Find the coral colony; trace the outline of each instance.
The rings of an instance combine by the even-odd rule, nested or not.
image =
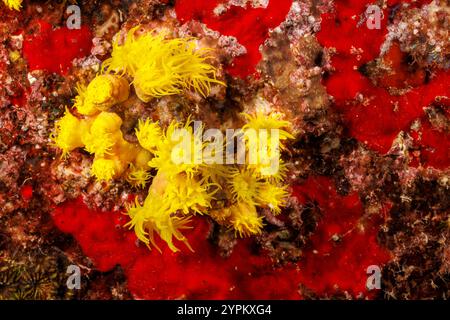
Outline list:
[[[131,2],[91,1],[58,2],[2,1],[0,30],[0,299],[405,299],[446,298],[450,295],[450,216],[450,86],[449,3],[440,0],[314,1],[143,0]],[[67,280],[67,269],[80,273],[78,281]]]

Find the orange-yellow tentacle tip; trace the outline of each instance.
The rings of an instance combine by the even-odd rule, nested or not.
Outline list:
[[[11,9],[19,11],[21,9],[23,0],[3,0],[3,1],[8,8]]]

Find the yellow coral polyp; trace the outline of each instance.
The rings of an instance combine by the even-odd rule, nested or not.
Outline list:
[[[112,148],[114,147],[116,140],[111,134],[107,133],[100,135],[94,135],[89,132],[83,135],[83,141],[86,151],[92,154],[95,154],[101,157],[112,154]]]
[[[260,234],[262,230],[263,226],[262,217],[258,215],[257,211],[255,206],[245,203],[238,203],[230,208],[231,212],[231,223],[236,233],[238,233],[240,237],[248,237],[254,235]]]
[[[233,175],[229,183],[231,188],[232,193],[235,201],[240,202],[244,202],[250,204],[255,204],[255,200],[259,189],[259,187],[263,182],[259,181],[255,173],[251,170],[236,170]]]
[[[163,137],[162,131],[158,123],[152,122],[148,119],[144,121],[140,119],[138,123],[138,127],[136,129],[136,135],[141,146],[145,149],[149,151],[154,152]]]
[[[148,164],[151,158],[151,153],[144,149],[135,149],[136,153],[134,158],[133,163],[131,163],[127,179],[130,184],[137,188],[144,188],[151,177]],[[135,148],[134,146],[131,147]]]
[[[122,44],[119,33],[113,42],[113,47],[110,59],[105,60],[102,66],[103,71],[112,71],[122,75],[126,73],[131,76],[135,74],[140,65],[143,63],[143,59],[147,59],[149,54],[155,54],[154,51],[163,46],[165,34],[158,34],[154,31],[152,31],[136,36],[137,31],[140,27],[140,25],[129,30]]]
[[[88,86],[86,90],[86,100],[91,102],[98,110],[106,111],[114,105],[123,102],[127,100],[129,96],[129,86],[128,81],[124,78],[116,76],[109,74],[104,75],[99,75],[92,80]]]
[[[66,109],[64,116],[58,120],[55,125],[55,130],[50,136],[51,139],[56,146],[62,150],[63,156],[76,149],[84,146],[82,139],[82,134],[84,130],[87,130],[87,125],[86,121],[81,120],[76,117],[72,115],[68,109]]]
[[[163,204],[158,201],[146,202],[143,207],[138,203],[128,208],[128,214],[130,215],[131,219],[127,226],[133,228],[139,240],[143,242],[151,249],[150,244],[154,247],[161,251],[157,245],[155,239],[155,234],[156,232],[174,253],[180,250],[174,245],[174,239],[183,242],[189,249],[193,251],[188,242],[187,238],[184,237],[181,231],[189,228],[188,224],[191,218],[187,217],[172,216],[168,214],[167,208],[165,208]]]
[[[167,200],[170,204],[171,211],[175,212],[179,210],[185,214],[189,214],[190,211],[201,214],[205,213],[207,208],[211,208],[211,203],[214,194],[217,189],[210,191],[214,186],[214,185],[198,179],[190,177],[185,174],[179,174],[171,179],[166,192],[167,196]]]
[[[154,238],[154,233],[157,233],[168,245],[174,251],[178,250],[173,243],[173,238],[184,242],[190,248],[186,240],[180,230],[187,228],[189,213],[196,213],[203,214],[210,207],[215,191],[210,183],[191,177],[184,173],[177,174],[175,176],[160,170],[154,178],[143,206],[138,204],[128,209],[128,213],[131,219],[129,226],[134,228],[138,238],[147,244],[155,245]]]
[[[102,111],[106,111],[116,104],[121,103],[127,100],[129,96],[129,82],[124,78],[109,74],[104,75],[98,75],[86,86],[79,84],[77,86],[78,95],[75,99],[75,107],[80,114],[87,116],[94,116]]]
[[[279,187],[274,180],[273,183],[269,181],[259,178],[255,171],[248,168],[244,170],[236,170],[232,176],[229,183],[235,201],[239,203],[245,203],[249,205],[266,206],[272,210],[276,214],[280,213],[282,208],[285,204],[288,193],[285,187]]]
[[[90,116],[96,115],[96,114],[100,113],[100,110],[91,102],[93,101],[88,101],[86,98],[86,86],[82,85],[83,84],[78,84],[76,88],[78,93],[74,100],[74,106],[81,115]]]
[[[94,120],[89,130],[83,133],[82,138],[84,144],[87,151],[101,157],[107,154],[111,155],[112,149],[116,143],[122,139],[122,135],[120,128],[122,120],[116,113],[102,112]]]
[[[243,113],[246,123],[242,129],[244,132],[249,129],[257,131],[261,129],[268,130],[268,137],[270,140],[270,133],[272,129],[278,130],[280,143],[288,139],[294,139],[293,135],[287,131],[291,125],[290,121],[282,120],[283,115],[279,113],[273,112],[266,114],[261,111],[256,111],[255,114],[251,114]],[[279,146],[283,148],[283,143]]]
[[[201,139],[201,136],[194,134],[192,127],[190,127],[191,121],[188,119],[184,125],[173,120],[164,132],[162,137],[153,152],[154,157],[149,163],[150,167],[175,175],[183,172],[191,176],[199,172],[199,170],[203,165],[201,157],[204,146]]]
[[[147,32],[137,36],[136,32],[138,26],[129,31],[122,46],[117,38],[113,45],[112,57],[103,63],[103,69],[121,74],[127,73],[134,78],[133,82],[137,96],[143,101],[147,102],[154,98],[158,98],[163,96],[179,94],[188,89],[192,89],[204,97],[209,95],[213,83],[224,85],[224,83],[216,79],[216,68],[208,63],[210,49],[205,48],[199,49],[195,40],[191,38],[166,39],[164,34],[158,34],[154,31]]]
[[[151,177],[149,171],[143,168],[136,167],[132,164],[127,178],[131,185],[138,188],[144,188],[148,181]]]
[[[13,9],[19,11],[21,9],[22,5],[22,0],[2,0],[9,9]]]
[[[90,129],[90,132],[95,135],[100,135],[106,133],[114,133],[120,130],[120,128],[123,122],[121,118],[115,113],[109,112],[101,112],[95,119]]]
[[[287,198],[289,194],[286,189],[286,187],[280,187],[276,185],[267,182],[259,186],[257,195],[257,199],[258,205],[263,206],[267,206],[273,213],[277,214],[281,213],[281,209],[286,203]]]
[[[117,176],[118,173],[122,170],[120,164],[118,161],[111,159],[100,158],[96,158],[93,162],[91,169],[91,174],[97,178],[97,180],[102,181],[108,181],[112,179]]]

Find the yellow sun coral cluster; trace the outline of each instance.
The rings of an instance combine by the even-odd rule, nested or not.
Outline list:
[[[178,251],[173,242],[173,238],[183,242],[190,248],[186,240],[182,235],[181,230],[187,228],[190,213],[205,213],[210,206],[217,188],[211,181],[202,177],[200,169],[204,164],[188,161],[184,163],[176,163],[172,160],[177,158],[179,151],[183,151],[176,136],[176,132],[185,132],[190,140],[189,146],[201,143],[198,136],[194,136],[189,120],[184,126],[174,121],[163,131],[157,122],[145,121],[139,121],[136,133],[140,145],[152,155],[152,159],[148,162],[149,166],[157,170],[157,174],[153,179],[148,196],[142,206],[138,203],[128,209],[131,220],[128,225],[134,229],[139,239],[148,245],[151,244],[155,246],[154,237],[155,232],[167,243],[171,250]]]
[[[164,131],[158,123],[148,120],[140,121],[136,130],[136,135],[141,146],[153,155],[148,165],[158,171],[150,187],[148,196],[143,205],[137,203],[128,209],[131,220],[128,225],[134,229],[139,239],[149,245],[155,245],[154,234],[158,233],[173,251],[178,250],[173,242],[173,238],[183,242],[189,247],[186,238],[182,236],[181,230],[186,228],[191,213],[208,214],[219,223],[234,229],[239,236],[244,237],[260,233],[263,226],[263,218],[258,212],[257,208],[265,208],[275,214],[280,213],[288,195],[287,188],[278,182],[284,177],[284,170],[264,177],[253,167],[246,165],[206,164],[204,159],[196,159],[210,144],[202,141],[202,137],[191,128],[189,119],[184,125],[173,121]],[[266,120],[262,114],[257,116],[245,115],[249,129],[256,126],[250,121],[257,119],[261,125],[256,129],[282,129],[289,125],[271,114]],[[229,205],[221,209],[211,210],[215,195],[219,191],[228,196]],[[185,157],[186,151],[189,156],[183,163],[176,160]],[[284,140],[291,137],[287,131],[283,131]],[[183,132],[189,139],[184,141],[179,132]],[[263,128],[264,121],[270,124],[271,128]]]
[[[208,63],[210,49],[204,48],[198,48],[195,40],[191,38],[187,39],[182,38],[172,39],[167,39],[164,33],[157,34],[153,31],[136,36],[139,26],[129,31],[124,42],[120,46],[118,38],[113,45],[112,57],[103,63],[103,70],[120,74],[126,74],[133,78],[133,82],[137,96],[143,101],[147,102],[154,98],[182,93],[185,89],[193,89],[204,97],[210,94],[211,84],[215,83],[225,85],[224,83],[216,79],[216,68]]]
[[[151,181],[146,199],[142,204],[137,201],[126,209],[130,219],[128,226],[134,230],[138,238],[149,246],[156,247],[155,234],[165,241],[171,250],[178,251],[175,240],[181,241],[191,249],[182,231],[187,229],[192,214],[207,214],[224,226],[234,230],[237,235],[244,237],[260,233],[263,227],[263,210],[269,210],[275,215],[280,213],[288,195],[287,187],[282,183],[286,173],[286,166],[282,163],[280,152],[285,146],[286,140],[294,137],[289,132],[290,123],[282,119],[282,114],[258,111],[253,114],[242,114],[246,123],[242,129],[246,151],[245,163],[227,164],[222,151],[230,152],[223,138],[213,142],[203,137],[204,126],[197,127],[189,117],[185,123],[174,121],[165,127],[148,119],[139,120],[135,130],[138,144],[125,140],[121,129],[123,122],[119,115],[113,111],[129,98],[130,90],[128,80],[132,78],[136,94],[143,102],[166,95],[178,94],[191,88],[203,96],[208,96],[213,83],[224,84],[216,79],[216,69],[207,62],[209,49],[198,49],[194,39],[166,39],[165,35],[149,32],[138,35],[135,27],[128,34],[122,45],[115,41],[111,59],[104,61],[102,74],[98,75],[86,86],[79,85],[73,112],[66,110],[65,115],[57,121],[50,140],[62,150],[63,157],[75,149],[82,148],[94,156],[90,173],[98,180],[125,179],[134,186],[144,188]]]
[[[22,6],[22,0],[2,0],[9,9],[13,9],[19,11]]]
[[[260,233],[263,226],[263,218],[257,208],[269,210],[274,214],[280,213],[288,195],[287,189],[280,182],[284,177],[284,169],[263,177],[255,165],[226,165],[222,163],[206,164],[201,157],[211,142],[203,142],[201,134],[192,129],[190,119],[184,124],[174,121],[164,130],[158,123],[147,120],[138,122],[136,133],[139,145],[132,144],[124,140],[121,130],[122,120],[117,114],[104,111],[95,116],[81,119],[74,116],[67,110],[65,116],[58,121],[52,140],[66,153],[82,146],[89,152],[95,155],[91,171],[99,180],[108,180],[122,176],[128,171],[127,180],[137,186],[144,187],[150,179],[149,169],[153,168],[156,172],[149,189],[148,196],[142,205],[138,203],[128,208],[128,214],[131,219],[127,226],[134,229],[139,239],[148,245],[156,246],[154,235],[159,235],[173,251],[178,251],[173,239],[184,242],[190,248],[188,243],[182,232],[188,225],[191,214],[208,214],[221,224],[234,229],[239,236],[243,237]],[[211,210],[215,195],[219,191],[228,197],[228,205],[224,208]],[[247,125],[250,129],[252,117],[246,115]],[[287,130],[285,136],[289,138]]]
[[[262,231],[263,223],[263,218],[257,212],[257,207],[269,210],[276,215],[281,213],[281,208],[285,205],[288,194],[287,187],[279,182],[284,178],[284,171],[273,173],[275,179],[271,176],[262,177],[251,165],[244,165],[239,168],[234,168],[230,170],[230,175],[227,176],[227,188],[231,196],[232,205],[227,208],[216,210],[213,214],[221,224],[232,226],[237,233],[242,237],[258,234]]]

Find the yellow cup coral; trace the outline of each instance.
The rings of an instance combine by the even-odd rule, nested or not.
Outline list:
[[[250,204],[256,204],[255,200],[258,194],[259,188],[262,183],[257,177],[255,173],[250,170],[244,170],[240,171],[236,169],[229,182],[232,193],[235,201],[240,202],[244,202]]]
[[[51,133],[50,137],[56,146],[62,150],[62,155],[64,156],[77,148],[83,147],[84,145],[82,141],[82,133],[88,130],[89,125],[88,121],[81,120],[72,115],[67,108],[63,117],[56,121],[55,128],[54,132]]]
[[[84,119],[79,119],[66,110],[65,115],[56,122],[54,131],[50,136],[55,145],[62,150],[63,157],[68,153],[78,148],[84,148],[95,156],[91,169],[91,174],[99,180],[103,180],[107,181],[121,176],[130,168],[130,176],[132,177],[133,185],[142,186],[148,179],[147,172],[149,168],[147,163],[150,159],[149,152],[135,145],[124,140],[121,130],[122,120],[117,114],[108,112],[102,112],[95,117]]]
[[[263,225],[263,217],[259,216],[254,205],[251,205],[247,203],[237,203],[230,208],[231,212],[230,220],[233,227],[236,232],[242,237],[246,237],[257,234],[261,233]]]
[[[112,179],[117,176],[125,170],[124,164],[117,159],[111,158],[112,159],[100,158],[96,158],[93,162],[91,169],[91,174],[97,178],[97,180],[101,180],[108,181]]]
[[[270,140],[270,134],[272,129],[278,130],[279,138],[281,143],[280,145],[281,149],[284,146],[283,141],[294,138],[286,129],[290,128],[291,124],[290,121],[282,120],[283,114],[273,112],[266,114],[260,111],[258,111],[254,114],[241,113],[245,119],[247,123],[242,128],[244,132],[249,129],[257,132],[260,130],[267,130],[269,136],[268,137]]]
[[[128,99],[130,90],[128,81],[124,78],[109,74],[105,75],[98,75],[90,82],[88,86],[78,85],[77,89],[78,95],[75,99],[75,107],[80,114],[87,116],[92,116],[97,114],[102,111],[106,111],[116,104],[124,102]]]
[[[128,213],[131,219],[127,226],[134,229],[138,238],[148,245],[151,244],[157,248],[154,238],[154,233],[158,234],[162,240],[164,240],[172,251],[179,251],[173,242],[173,238],[183,242],[190,248],[186,238],[182,235],[181,231],[186,228],[190,217],[176,211],[183,210],[186,205],[183,203],[183,199],[198,199],[190,191],[190,187],[186,184],[170,181],[167,175],[162,172],[157,173],[149,190],[149,194],[142,206],[136,201],[135,205],[128,208]],[[195,202],[195,205],[208,204],[208,199],[204,199],[201,204]],[[182,189],[185,186],[189,189],[183,190],[177,194],[177,187]],[[200,189],[200,194],[204,191]]]
[[[113,146],[121,139],[120,127],[122,123],[122,119],[118,115],[114,113],[102,112],[96,117],[88,131],[83,132],[82,139],[83,142],[87,151],[96,155],[102,157],[106,154],[111,154]]]
[[[93,79],[88,86],[86,90],[86,100],[90,101],[96,108],[103,111],[107,110],[115,104],[123,102],[127,100],[129,96],[129,86],[128,82],[125,78],[119,77],[109,74],[105,75],[100,75]]]
[[[154,242],[153,237],[155,233],[161,235],[165,231],[165,240],[171,248],[175,248],[169,235],[181,240],[181,234],[168,217],[175,217],[179,218],[193,214],[209,214],[220,223],[234,229],[239,236],[247,236],[261,233],[263,217],[258,214],[257,207],[261,207],[270,210],[275,214],[279,214],[286,201],[288,194],[285,186],[279,186],[280,180],[274,177],[282,178],[285,170],[283,166],[280,173],[264,177],[258,169],[249,165],[232,166],[221,164],[206,164],[202,161],[196,162],[195,156],[189,158],[192,162],[180,163],[174,162],[174,158],[183,157],[183,153],[197,148],[201,151],[209,145],[189,126],[192,122],[188,119],[184,125],[174,121],[163,131],[158,124],[148,120],[139,122],[136,131],[136,135],[142,147],[152,154],[153,158],[149,161],[148,165],[157,170],[144,205],[137,205],[129,210],[129,214],[132,219],[129,226],[134,228],[140,239],[148,244]],[[211,210],[211,204],[217,191],[221,190],[231,195],[230,206],[217,210]],[[265,122],[274,129],[282,128],[286,123],[280,123],[278,118],[266,120],[261,114],[256,122],[248,126],[263,129]],[[188,143],[182,144],[178,140],[177,130],[181,130],[188,139]],[[161,228],[160,220],[164,221],[164,228],[174,228],[169,231]],[[291,136],[286,131],[283,135],[286,139]],[[185,228],[187,220],[183,220]],[[181,145],[180,150],[176,149]]]
[[[265,206],[272,210],[273,213],[278,214],[281,212],[281,208],[286,205],[286,200],[289,194],[287,190],[286,186],[280,186],[273,184],[269,182],[266,182],[260,185],[258,189],[257,200],[258,205],[262,207]]]
[[[144,140],[142,133],[145,127],[138,131],[138,136],[140,136],[140,141],[147,143],[146,150],[153,149],[153,159],[149,162],[149,166],[156,169],[164,171],[173,175],[180,173],[185,173],[192,176],[193,174],[198,173],[199,169],[204,166],[201,158],[204,145],[202,142],[201,137],[195,134],[190,126],[191,122],[189,118],[184,125],[174,121],[169,125],[157,142],[155,147],[149,146],[148,142],[152,136],[149,136]],[[148,133],[156,133],[154,131]]]
[[[166,39],[164,34],[157,34],[153,31],[136,36],[136,32],[139,26],[129,31],[124,42],[121,46],[117,38],[113,45],[112,57],[103,63],[103,69],[120,74],[126,73],[134,78],[133,82],[137,96],[143,101],[147,102],[154,98],[182,93],[185,89],[192,89],[205,97],[210,93],[212,83],[226,85],[215,78],[217,69],[208,63],[210,48],[198,49],[195,39],[189,38]]]
[[[141,118],[138,123],[138,127],[136,129],[136,135],[141,146],[148,151],[155,152],[158,145],[163,137],[162,131],[158,123],[152,122],[148,119],[144,122]]]

